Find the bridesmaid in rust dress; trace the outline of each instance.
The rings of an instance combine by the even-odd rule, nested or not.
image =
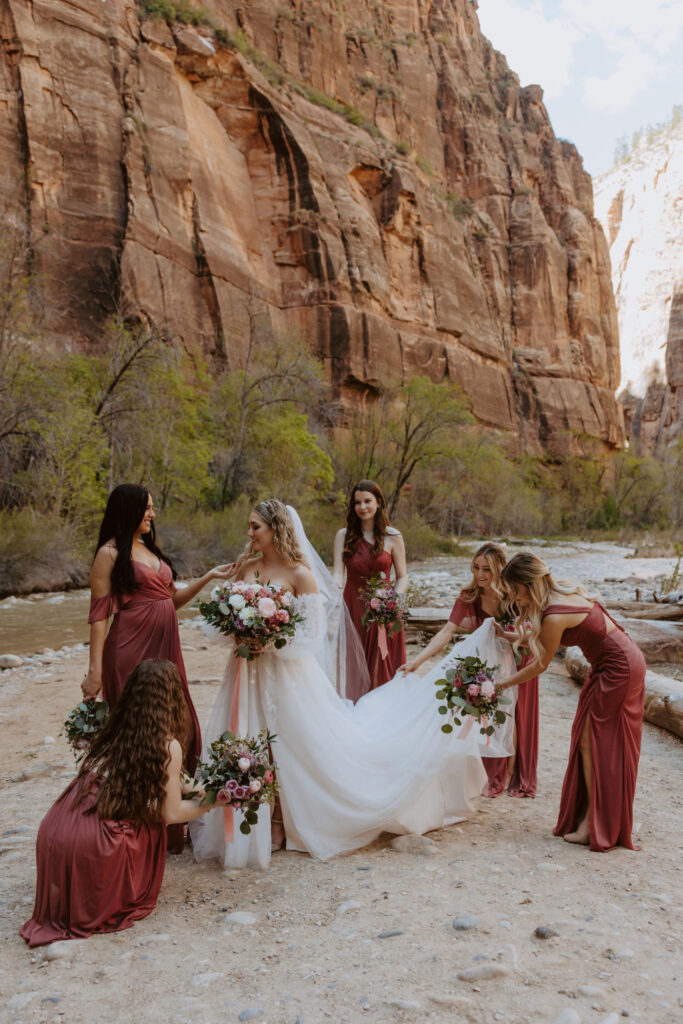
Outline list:
[[[385,499],[380,487],[372,480],[362,480],[352,489],[347,510],[347,526],[336,534],[334,548],[334,575],[341,587],[346,573],[344,599],[363,646],[370,677],[370,688],[374,689],[391,680],[405,660],[406,654],[404,630],[394,633],[386,631],[386,655],[381,649],[377,624],[363,625],[362,619],[366,609],[361,593],[372,575],[382,575],[389,581],[393,567],[395,575],[394,585],[398,594],[404,594],[408,585],[405,550],[402,535],[389,524]],[[358,700],[362,693],[349,693],[347,680],[347,694]]]
[[[541,560],[530,553],[519,553],[506,566],[501,575],[520,611],[518,624],[528,620],[525,639],[534,657],[532,662],[500,685],[499,689],[524,683],[534,674],[545,671],[560,644],[580,646],[592,668],[583,687],[572,728],[569,762],[563,785],[559,816],[554,832],[568,842],[589,845],[591,850],[606,851],[618,845],[634,849],[631,838],[634,800],[641,740],[646,662],[639,648],[597,601],[593,601],[580,586],[559,585]]]
[[[192,775],[201,749],[200,727],[189,691],[181,649],[176,610],[188,602],[213,578],[227,578],[228,565],[216,567],[188,586],[178,590],[174,582],[176,574],[169,559],[156,544],[153,502],[147,488],[125,483],[115,488],[109,497],[100,530],[96,554],[91,571],[90,646],[89,670],[82,684],[85,700],[102,691],[111,708],[115,707],[130,673],[143,659],[154,658],[168,659],[178,667],[185,695],[186,710],[184,727],[186,768]],[[182,827],[171,829],[168,842],[170,852],[180,852],[183,846]],[[113,615],[113,623],[107,633],[108,620]]]
[[[425,649],[405,666],[406,671],[415,671],[419,666],[442,650],[453,638],[456,633],[473,633],[488,617],[499,617],[502,594],[501,574],[506,562],[506,555],[502,546],[493,542],[486,542],[476,551],[471,564],[472,582],[460,592],[446,624],[432,639]],[[501,794],[507,785],[509,796],[535,797],[537,785],[538,730],[538,679],[534,678],[518,691],[515,709],[515,755],[510,758],[482,758],[489,779],[486,796],[495,797]],[[499,635],[508,639],[502,630]]]
[[[37,879],[34,913],[21,929],[21,935],[33,947],[64,939],[83,939],[92,934],[125,929],[154,910],[164,873],[166,854],[166,830],[163,825],[193,820],[211,808],[196,799],[183,799],[181,731],[186,701],[178,668],[170,662],[148,660],[135,668],[116,706],[92,744],[78,774],[48,812],[39,828],[36,845]]]

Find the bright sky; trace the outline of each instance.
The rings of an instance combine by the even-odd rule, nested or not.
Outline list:
[[[479,0],[478,14],[483,33],[507,58],[510,68],[518,74],[522,85],[540,84],[555,133],[574,142],[584,158],[584,166],[594,176],[611,168],[617,139],[626,134],[630,142],[634,130],[669,119],[673,103],[683,103],[683,0],[496,0]]]

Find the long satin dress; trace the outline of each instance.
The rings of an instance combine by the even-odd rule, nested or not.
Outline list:
[[[534,677],[529,682],[518,688],[515,709],[515,761],[508,787],[508,795],[516,797],[535,797],[537,789],[538,733],[538,677]],[[460,594],[454,605],[449,621],[470,631],[477,628],[490,616],[483,610],[479,596],[471,603]],[[484,757],[484,765],[489,780],[485,796],[498,797],[505,789],[507,778],[507,758],[494,758]],[[521,664],[523,668],[529,659],[529,655],[525,655]]]
[[[77,807],[81,781],[72,783],[47,813],[39,828],[36,846],[37,875],[35,904],[32,917],[21,927],[21,935],[32,947],[64,939],[82,939],[92,934],[125,929],[154,910],[163,878],[166,858],[166,828],[156,823],[138,824],[127,821],[102,820],[97,813],[86,813],[94,804],[97,792],[95,778],[90,776],[91,789]]]
[[[103,677],[103,695],[111,707],[115,706],[132,671],[145,659],[162,659],[172,661],[179,670],[187,704],[187,716],[183,729],[182,743],[185,754],[185,765],[190,774],[194,773],[201,748],[201,736],[199,724],[189,690],[180,641],[177,615],[172,596],[175,589],[171,568],[162,560],[158,570],[134,559],[132,565],[138,586],[134,592],[118,599],[111,595],[91,600],[89,623],[115,616],[104,645],[102,669]],[[170,852],[180,852],[183,847],[183,825],[169,826],[168,844]]]
[[[406,660],[405,634],[403,629],[398,633],[394,633],[387,629],[387,657],[383,659],[378,642],[378,626],[374,623],[363,625],[362,618],[366,610],[361,594],[371,576],[381,574],[389,580],[393,561],[391,553],[385,549],[376,556],[372,555],[372,544],[361,538],[346,565],[347,578],[344,590],[344,598],[354,625],[361,639],[370,675],[370,688],[374,689],[386,683],[395,676],[398,669]]]
[[[559,814],[554,834],[562,836],[575,831],[585,812],[587,799],[579,745],[585,722],[589,717],[593,772],[590,832],[590,850],[607,851],[618,845],[634,850],[631,837],[634,799],[642,731],[646,663],[641,650],[619,625],[608,634],[604,617],[612,618],[597,601],[581,624],[563,632],[561,643],[567,646],[579,646],[592,667],[582,689],[572,728],[569,761],[563,785]],[[577,607],[559,605],[549,605],[544,614],[576,614]]]

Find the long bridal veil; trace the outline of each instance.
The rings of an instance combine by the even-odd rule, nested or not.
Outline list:
[[[352,621],[341,589],[309,540],[297,511],[288,505],[287,510],[293,523],[299,547],[314,576],[323,604],[323,611],[328,629],[321,635],[319,646],[314,655],[341,697],[355,701],[370,690],[370,678],[365,656],[360,639]]]

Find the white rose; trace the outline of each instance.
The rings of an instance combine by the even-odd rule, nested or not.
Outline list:
[[[258,601],[258,610],[260,615],[265,618],[269,618],[273,616],[277,610],[276,602],[269,598],[260,598]]]
[[[249,758],[245,757],[241,757],[238,761],[238,766],[241,771],[247,771],[251,766],[251,762]]]
[[[220,593],[221,593],[221,589],[220,585],[216,585],[211,591],[211,600],[217,600]]]
[[[237,610],[243,609],[246,603],[245,598],[240,594],[233,594],[229,599],[229,603],[231,607]]]
[[[243,623],[247,624],[251,622],[254,618],[256,613],[254,609],[250,607],[244,607],[240,612],[240,617]]]
[[[495,686],[490,680],[486,680],[481,683],[481,693],[484,697],[489,698],[493,696],[495,692]]]

